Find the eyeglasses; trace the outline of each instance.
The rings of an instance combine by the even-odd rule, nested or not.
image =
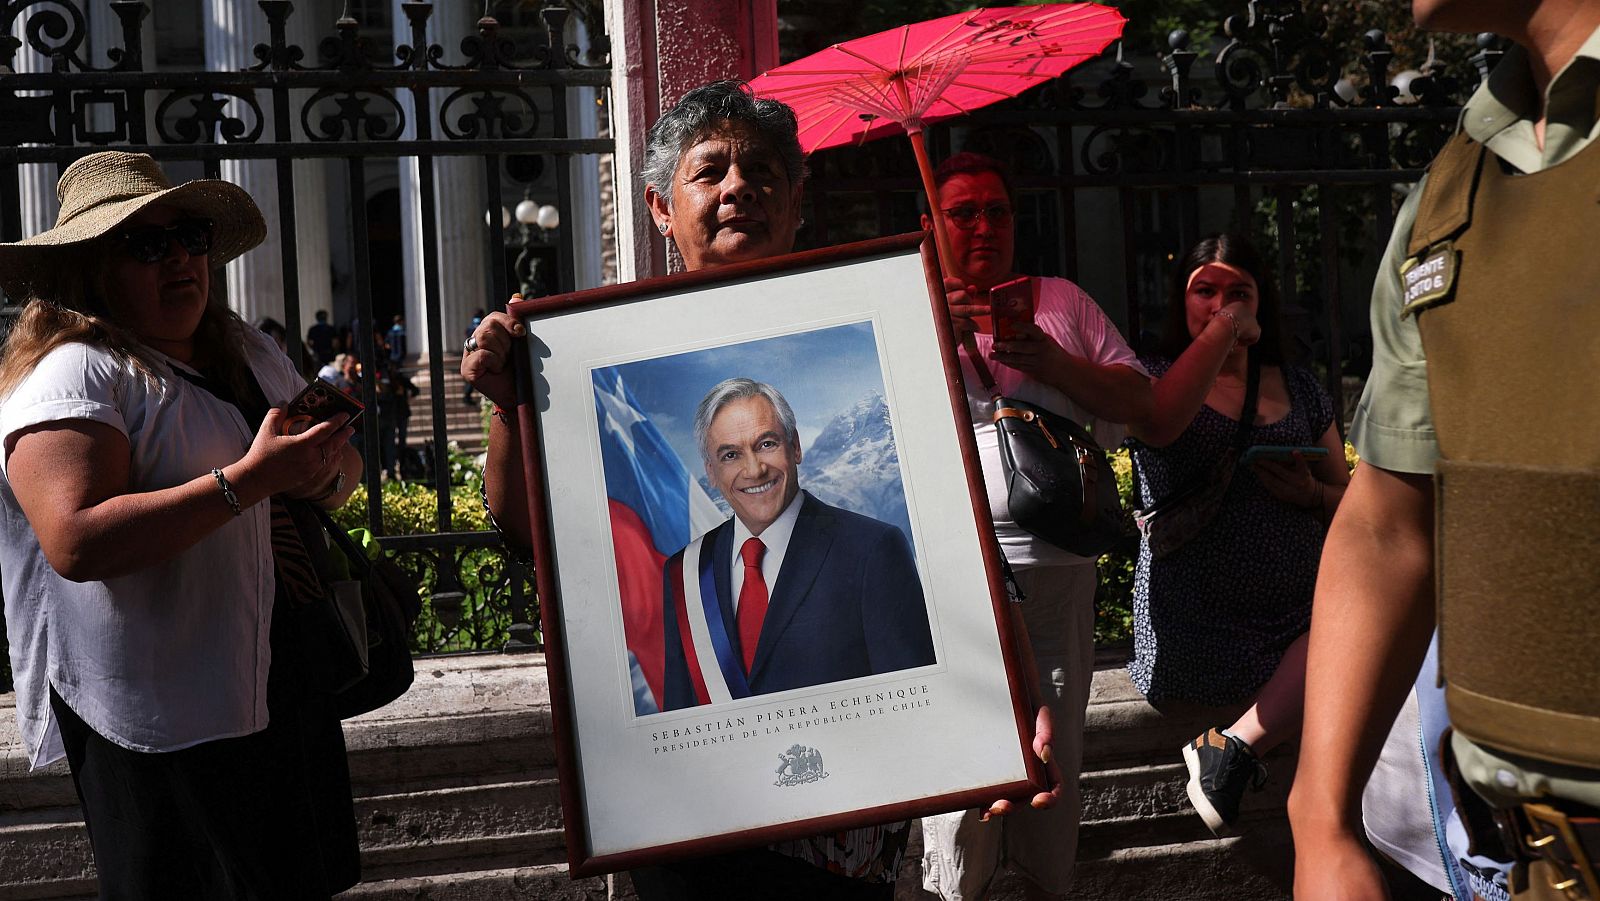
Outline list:
[[[138,262],[146,264],[157,263],[165,257],[172,241],[176,240],[189,256],[198,256],[208,254],[213,246],[214,221],[202,218],[185,218],[166,226],[148,226],[127,228],[117,233],[117,238],[126,252]]]
[[[1008,205],[996,203],[983,208],[973,205],[963,205],[943,210],[949,220],[962,229],[970,230],[976,228],[980,216],[986,218],[992,227],[1003,227],[1012,223],[1013,211]]]

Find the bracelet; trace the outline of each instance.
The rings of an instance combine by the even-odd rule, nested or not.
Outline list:
[[[216,481],[227,503],[236,517],[242,515],[242,509],[236,493],[220,469],[212,469],[211,474]]]
[[[1219,309],[1212,316],[1213,319],[1219,316],[1225,317],[1229,320],[1232,332],[1232,345],[1236,346],[1240,338],[1240,326],[1236,315],[1225,309]]]
[[[337,471],[336,476],[328,490],[322,494],[307,500],[311,503],[319,503],[337,495],[345,485],[346,473],[341,469]]]

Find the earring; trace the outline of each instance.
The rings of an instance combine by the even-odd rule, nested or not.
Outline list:
[[[801,216],[797,221],[796,228],[797,230],[804,227],[807,221]]]
[[[661,234],[664,236],[666,235],[669,229],[669,224],[662,223],[658,224],[658,228]]]

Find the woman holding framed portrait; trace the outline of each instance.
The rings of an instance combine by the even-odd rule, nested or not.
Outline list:
[[[745,84],[724,80],[691,91],[652,127],[645,160],[645,198],[657,229],[675,245],[691,271],[785,255],[793,249],[806,170],[794,114],[784,103],[755,98]],[[903,821],[634,870],[633,879],[642,899],[739,897],[755,893],[774,898],[891,898],[910,825]],[[513,316],[499,311],[484,318],[463,347],[462,377],[496,405],[485,472],[485,502],[510,544],[529,546],[533,539],[521,461],[524,448],[505,410],[516,402],[511,363],[516,343],[527,331]],[[791,490],[784,477],[799,463],[798,437],[781,404],[759,385],[726,400],[722,409],[758,426],[748,443],[737,435],[717,445],[730,444],[729,455],[747,455],[753,475],[749,484],[730,475],[726,485],[751,496],[730,504],[735,511],[762,506],[764,491],[799,508],[810,495]],[[1037,731],[1033,749],[1045,760],[1050,736],[1047,717]],[[724,413],[711,412],[705,432],[721,434]],[[757,525],[780,520],[784,514],[774,508]],[[1053,792],[1033,799],[1040,807],[1054,802]],[[758,556],[749,568],[767,569]]]

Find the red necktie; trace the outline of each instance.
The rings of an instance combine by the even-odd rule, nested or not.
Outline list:
[[[743,581],[739,596],[736,617],[739,631],[745,671],[748,675],[754,660],[762,624],[769,603],[769,593],[762,574],[761,563],[766,547],[758,538],[751,537],[742,545],[740,553],[744,567]]]

